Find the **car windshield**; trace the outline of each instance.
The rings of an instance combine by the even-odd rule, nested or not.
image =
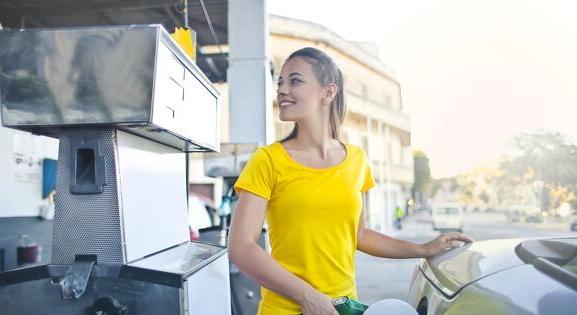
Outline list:
[[[459,214],[459,208],[453,207],[439,207],[441,208],[437,208],[436,212],[437,214],[441,214],[450,215]]]

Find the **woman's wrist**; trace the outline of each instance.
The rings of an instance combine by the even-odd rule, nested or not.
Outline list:
[[[296,291],[295,295],[292,297],[297,303],[302,304],[308,300],[314,293],[314,288],[305,282],[303,280],[303,282]]]
[[[426,244],[422,244],[418,245],[417,254],[419,259],[420,258],[425,258],[431,256],[430,252],[431,252],[430,248],[428,243],[424,243]]]

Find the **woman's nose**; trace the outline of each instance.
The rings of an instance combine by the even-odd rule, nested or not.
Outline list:
[[[277,94],[281,94],[286,95],[288,92],[288,87],[283,83],[278,83],[277,92]]]

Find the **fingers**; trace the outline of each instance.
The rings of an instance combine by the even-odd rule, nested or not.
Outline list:
[[[313,295],[311,296],[300,305],[304,315],[339,315],[337,311],[331,302],[330,297],[327,296],[319,292],[315,291]]]
[[[454,233],[447,233],[446,236],[448,241],[458,241],[468,243],[475,241],[470,237],[464,234],[456,232],[452,232]]]
[[[451,233],[442,234],[439,238],[445,245],[445,249],[454,248],[459,247],[463,245],[463,243],[469,243],[474,241],[472,238],[461,233],[455,232]]]
[[[462,242],[453,240],[451,242],[450,240],[450,245],[453,249],[454,248],[458,247],[462,245]]]

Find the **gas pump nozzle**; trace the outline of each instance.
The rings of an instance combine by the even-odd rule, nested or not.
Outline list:
[[[220,228],[221,226],[219,241],[220,246],[226,246],[226,241],[228,229],[228,222],[227,218],[231,213],[231,204],[233,200],[233,189],[232,187],[228,190],[227,194],[222,197],[221,207],[220,205],[218,212],[220,219]]]

